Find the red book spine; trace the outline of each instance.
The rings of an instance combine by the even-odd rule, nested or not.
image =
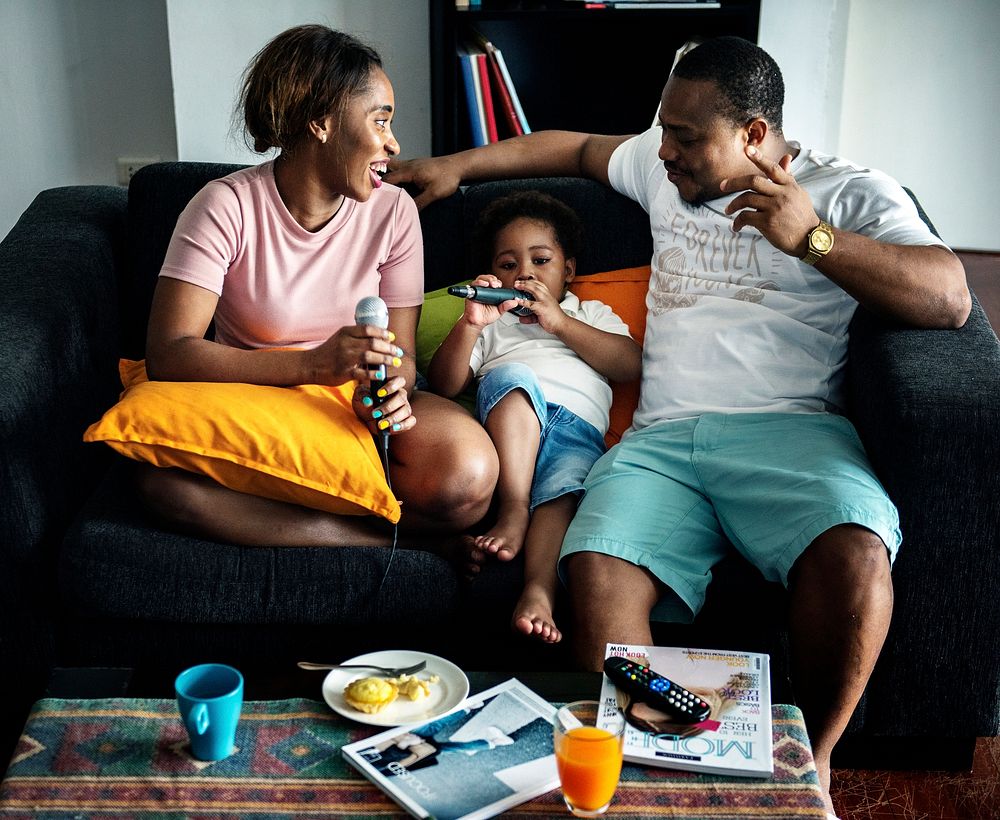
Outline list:
[[[486,116],[488,142],[493,143],[499,141],[496,120],[490,88],[489,74],[487,68],[487,59],[485,54],[477,54],[476,57],[482,89],[483,104]]]
[[[518,136],[524,133],[519,120],[509,91],[505,82],[495,53],[491,50],[489,54],[489,61],[494,83],[500,103],[500,107],[512,136]]]

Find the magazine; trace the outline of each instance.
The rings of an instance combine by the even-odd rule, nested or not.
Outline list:
[[[559,787],[553,744],[553,724],[556,708],[514,678],[471,697],[450,713],[424,725],[396,727],[342,747],[342,756],[414,817],[462,820],[484,819]]]
[[[708,718],[697,724],[671,723],[666,715],[638,701],[634,702],[604,674],[599,699],[609,714],[619,707],[626,717],[624,760],[631,762],[704,773],[765,778],[773,772],[769,655],[750,652],[615,644],[608,643],[605,657],[621,656],[646,665],[707,701],[712,709]]]

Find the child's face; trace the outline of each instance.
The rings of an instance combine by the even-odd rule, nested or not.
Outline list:
[[[575,276],[575,259],[566,259],[551,226],[547,223],[519,217],[500,230],[495,238],[491,272],[500,279],[504,287],[514,287],[516,282],[532,279],[542,282],[552,294],[561,299],[567,285]]]

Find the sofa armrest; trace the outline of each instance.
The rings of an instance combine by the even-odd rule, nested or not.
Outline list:
[[[24,598],[40,593],[34,581],[38,565],[47,562],[77,506],[94,484],[94,459],[104,456],[82,443],[82,431],[116,400],[120,387],[116,377],[119,328],[118,264],[125,234],[126,190],[109,186],[82,186],[47,190],[39,194],[0,245],[0,414],[0,559],[3,563],[0,597]],[[52,595],[52,574],[37,582],[47,595]]]
[[[876,471],[900,513],[903,544],[894,568],[895,606],[891,630],[868,692],[864,709],[865,730],[877,733],[883,725],[896,734],[951,736],[952,726],[975,727],[978,737],[997,734],[1000,711],[1000,611],[995,602],[1000,577],[1000,345],[978,301],[974,301],[972,313],[964,328],[948,331],[916,330],[887,325],[860,309],[851,327],[848,379],[851,414]],[[956,715],[947,715],[934,705],[952,684],[963,692]]]

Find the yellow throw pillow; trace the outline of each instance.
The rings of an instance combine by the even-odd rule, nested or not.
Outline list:
[[[400,519],[400,506],[387,484],[372,437],[350,406],[355,382],[333,387],[306,385],[286,388],[234,383],[148,381],[143,361],[122,360],[119,367],[124,389],[120,401],[84,433],[85,442],[102,441],[129,458],[164,467],[175,467],[208,476],[224,486],[238,491],[339,514],[357,515],[376,514],[394,523]]]

